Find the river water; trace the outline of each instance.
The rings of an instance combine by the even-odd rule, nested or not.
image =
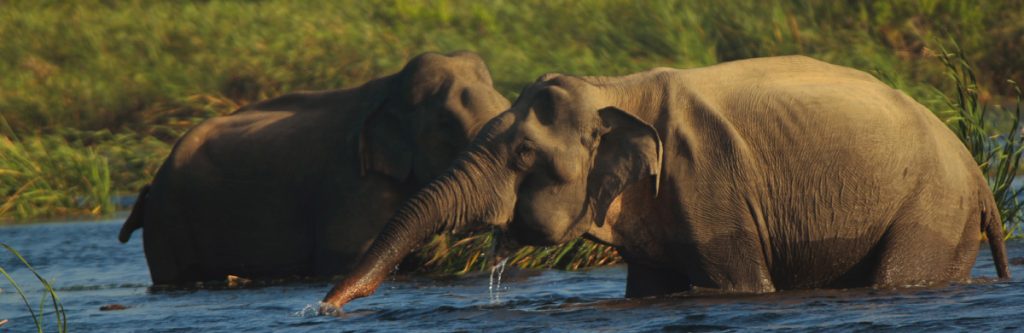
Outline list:
[[[504,270],[500,287],[493,288],[489,272],[448,279],[397,277],[384,283],[376,295],[350,303],[341,317],[315,316],[315,306],[331,285],[327,282],[306,282],[258,288],[205,290],[152,291],[138,232],[127,245],[115,241],[121,220],[51,223],[0,227],[0,240],[17,248],[58,290],[72,332],[219,332],[420,331],[424,332],[445,331],[527,332],[542,331],[873,331],[961,331],[1024,330],[1024,266],[1011,265],[1014,280],[893,291],[865,289],[786,292],[758,296],[672,297],[624,301],[625,266],[603,267],[580,272]],[[35,329],[24,305],[5,280],[0,280],[0,320],[10,319],[0,332],[27,332]],[[30,303],[38,305],[43,289],[13,256],[0,252],[0,264],[28,291]],[[974,271],[975,278],[995,276],[987,246],[983,248]],[[1024,257],[1024,242],[1009,242],[1010,258]],[[101,306],[118,303],[128,308],[120,311],[100,311]],[[53,330],[52,314],[48,314],[49,330]]]

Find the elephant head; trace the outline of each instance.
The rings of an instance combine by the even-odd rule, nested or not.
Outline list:
[[[469,141],[486,121],[509,107],[509,101],[492,88],[492,79],[481,57],[469,52],[457,52],[449,55],[426,53],[413,58],[400,72],[368,85],[373,85],[373,106],[368,107],[356,139],[360,156],[360,170],[363,175],[374,172],[388,176],[400,182],[411,180],[416,184],[425,184],[444,171],[460,150],[468,145]]]
[[[352,299],[371,294],[397,263],[431,234],[460,229],[472,223],[484,222],[507,230],[520,244],[551,245],[571,240],[604,221],[604,216],[611,203],[627,186],[646,180],[653,182],[652,190],[656,192],[662,157],[662,142],[653,126],[619,108],[621,104],[604,95],[590,79],[546,74],[533,85],[527,87],[511,108],[488,122],[448,170],[409,200],[392,219],[352,274],[333,289],[324,300],[326,305],[340,306]]]

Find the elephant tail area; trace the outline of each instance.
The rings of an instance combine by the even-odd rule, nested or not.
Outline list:
[[[135,230],[143,227],[143,221],[142,217],[144,213],[145,202],[152,184],[147,184],[141,189],[137,198],[134,204],[131,212],[122,227],[119,234],[118,239],[121,243],[125,243],[130,239],[131,235]]]
[[[983,203],[982,226],[990,247],[993,259],[999,278],[1005,279],[1010,277],[1005,246],[1003,227],[997,206],[992,198],[988,197]]]

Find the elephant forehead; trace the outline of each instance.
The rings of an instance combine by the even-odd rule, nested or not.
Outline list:
[[[541,121],[539,114],[536,112],[528,112],[519,122],[517,131],[522,136],[541,143],[547,142],[552,143],[568,138],[572,138],[577,136],[583,131],[583,123],[580,118],[568,117],[562,117],[550,123]]]
[[[460,94],[466,89],[477,90],[482,94],[492,93],[501,96],[490,84],[489,75],[481,76],[481,70],[486,74],[486,70],[473,66],[467,66],[446,62],[433,66],[418,68],[405,76],[403,84],[406,96],[412,103],[419,103],[439,94],[444,98],[459,100],[466,99]]]
[[[579,130],[593,127],[597,121],[596,108],[592,107],[588,100],[563,89],[556,88],[546,91],[539,92],[526,111],[526,119],[534,120],[540,124],[562,132],[570,130]]]
[[[450,56],[433,53],[425,53],[410,60],[403,70],[414,78],[425,79],[443,73],[455,74],[459,73],[470,74],[474,74],[470,77],[476,77],[477,72],[484,67],[482,60],[475,56],[471,57],[463,54],[458,54]]]
[[[468,82],[474,84],[478,84],[490,87],[493,83],[486,65],[477,57],[459,57],[439,56],[437,57],[431,57],[429,61],[422,60],[418,61],[414,66],[412,61],[407,71],[408,80],[413,83],[432,85],[437,85],[442,83],[451,81],[460,82]]]

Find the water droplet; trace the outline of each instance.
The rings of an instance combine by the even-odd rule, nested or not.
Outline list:
[[[489,285],[489,296],[491,304],[496,304],[501,302],[501,277],[505,269],[508,257],[501,259],[496,265],[492,266],[491,271]]]
[[[392,269],[390,272],[388,281],[392,282],[396,282],[396,277],[399,270],[399,266],[397,263]],[[395,289],[396,287],[394,283],[390,283],[389,289]]]

